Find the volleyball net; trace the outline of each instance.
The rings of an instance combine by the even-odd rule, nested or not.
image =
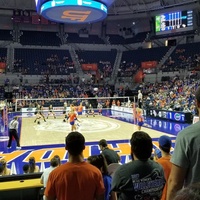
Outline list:
[[[110,109],[114,104],[114,106],[131,107],[130,97],[89,97],[87,98],[47,98],[27,99],[16,99],[15,104],[15,112],[29,113],[33,112],[33,114],[36,110],[36,105],[38,104],[42,106],[43,108],[43,112],[48,112],[49,110],[49,106],[52,105],[54,113],[63,113],[64,109],[67,109],[64,111],[68,111],[70,109],[70,105],[79,106],[81,103],[83,107],[83,111],[86,112],[90,109],[98,110],[99,108],[106,109]]]

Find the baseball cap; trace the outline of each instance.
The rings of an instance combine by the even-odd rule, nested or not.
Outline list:
[[[172,145],[171,138],[168,136],[164,135],[160,137],[158,141],[160,146],[160,147],[165,148],[171,148],[171,143]]]
[[[105,139],[101,139],[99,142],[99,146],[100,145],[104,147],[108,146],[107,145],[107,141]]]

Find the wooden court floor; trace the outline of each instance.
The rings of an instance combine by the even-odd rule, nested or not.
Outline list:
[[[67,122],[63,122],[63,117],[59,116],[55,119],[51,116],[45,122],[41,119],[41,124],[34,123],[35,117],[26,118],[28,117],[22,118],[21,133],[21,146],[30,146],[58,144],[64,144],[66,135],[71,131],[71,125]],[[137,126],[130,123],[121,121],[117,119],[104,116],[96,115],[95,117],[91,116],[88,117],[84,116],[79,116],[80,124],[78,131],[82,133],[85,136],[86,142],[96,142],[102,139],[106,139],[107,141],[120,140],[129,140],[133,132],[137,130]],[[164,134],[170,136],[175,136],[169,134],[154,130],[146,127],[142,127],[142,130],[146,132],[153,138],[158,138]]]

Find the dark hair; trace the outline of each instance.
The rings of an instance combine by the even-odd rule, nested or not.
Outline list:
[[[101,139],[99,142],[99,146],[100,145],[103,147],[107,147],[107,141],[105,139]]]
[[[35,162],[35,158],[34,157],[30,157],[29,160],[29,173],[34,173],[35,169],[35,165],[36,167]]]
[[[0,174],[3,174],[4,168],[2,164],[0,164]]]
[[[100,170],[101,170],[103,174],[108,175],[108,171],[107,164],[105,157],[104,158],[103,154],[99,154],[101,155],[97,155],[89,156],[87,160],[88,160],[89,163],[95,166]]]
[[[29,164],[25,164],[24,163],[23,168],[24,173],[28,173],[29,169]]]
[[[174,200],[200,200],[200,183],[196,183],[192,184],[180,190],[179,190],[175,196]]]
[[[60,156],[59,155],[55,155],[54,158],[57,159],[58,163],[58,165],[62,165],[61,164]]]
[[[74,132],[70,132],[67,136],[65,140],[66,144],[66,147],[69,153],[70,154],[74,156],[80,155],[84,149],[85,147],[85,140],[84,136],[80,133],[76,131]]]
[[[53,167],[55,167],[59,165],[58,159],[57,159],[54,157],[53,157],[50,162],[50,165]]]
[[[146,132],[142,131],[137,131],[133,133],[130,141],[131,147],[131,149],[134,155],[140,160],[144,160],[144,161],[150,158],[152,153],[153,144],[152,143],[152,139]]]

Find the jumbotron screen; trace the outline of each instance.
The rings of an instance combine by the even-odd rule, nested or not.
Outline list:
[[[193,30],[193,11],[191,10],[187,10],[189,11],[179,11],[168,13],[163,14],[155,16],[155,29],[156,35],[168,34],[172,33],[181,32],[192,30]]]

